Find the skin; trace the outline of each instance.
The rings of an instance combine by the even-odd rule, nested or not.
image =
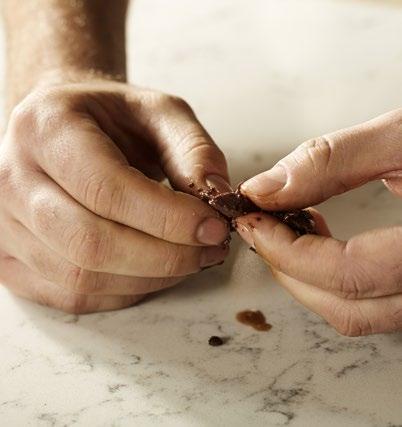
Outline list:
[[[146,294],[175,284],[188,275],[224,259],[226,252],[218,245],[226,238],[227,229],[214,212],[196,198],[197,190],[211,184],[223,191],[229,189],[226,160],[184,100],[155,91],[128,85],[126,81],[124,33],[127,0],[87,0],[2,0],[7,46],[7,129],[0,146],[0,281],[16,294],[68,312],[81,313],[122,308],[134,304]],[[402,330],[402,256],[395,249],[402,236],[402,227],[375,230],[356,236],[345,242],[333,238],[319,212],[313,211],[320,236],[296,237],[290,229],[269,216],[254,214],[238,219],[238,232],[265,260],[280,283],[303,304],[323,317],[343,335],[353,336]],[[242,192],[264,209],[290,209],[313,205],[375,179],[383,179],[388,189],[398,197],[402,196],[402,111],[398,110],[358,126],[308,141],[279,162],[276,168],[243,183]],[[163,178],[169,180],[173,190],[160,183]]]
[[[372,230],[353,237],[347,241],[341,241],[332,237],[321,215],[313,210],[320,235],[308,235],[297,238],[291,230],[268,215],[253,214],[238,219],[238,232],[249,244],[253,245],[270,267],[275,277],[294,297],[307,307],[324,318],[342,335],[356,336],[397,331],[402,330],[402,254],[398,249],[402,234],[402,226]],[[242,185],[242,192],[262,208],[276,210],[298,208],[314,205],[370,181],[381,179],[389,190],[398,197],[402,197],[402,108],[386,114],[365,123],[305,142],[276,164],[272,169],[254,177]]]
[[[8,124],[0,145],[0,282],[18,295],[68,312],[82,313],[123,308],[134,304],[148,293],[172,286],[191,274],[221,262],[228,253],[221,245],[228,235],[228,227],[211,208],[197,198],[197,190],[212,184],[223,190],[229,187],[225,157],[198,121],[188,104],[181,98],[126,84],[124,26],[127,2],[120,0],[75,1],[59,0],[4,0],[2,5],[6,28],[8,76],[7,87]],[[160,182],[165,179],[169,181],[171,188]]]

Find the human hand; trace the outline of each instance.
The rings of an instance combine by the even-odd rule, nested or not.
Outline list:
[[[208,183],[226,191],[228,178],[225,158],[195,117],[189,106],[180,99],[157,92],[110,81],[95,81],[91,83],[60,85],[34,91],[13,110],[0,150],[0,282],[19,295],[69,312],[81,313],[122,308],[133,304],[145,294],[176,284],[185,276],[222,261],[228,252],[220,245],[228,235],[228,227],[210,207],[195,197],[199,188],[206,188]],[[166,177],[176,191],[156,181]],[[194,188],[188,188],[191,181],[195,183]]]
[[[297,238],[289,228],[268,215],[252,214],[238,219],[238,232],[264,258],[280,283],[301,303],[324,318],[343,335],[356,336],[402,330],[402,254],[401,250],[402,226],[373,230],[356,236],[347,241],[341,241],[332,237],[321,215],[313,209],[319,235],[307,235]],[[242,185],[242,192],[262,208],[270,210],[282,210],[310,206],[373,180],[382,179],[387,188],[398,197],[402,197],[402,110],[397,110],[360,125],[308,141],[281,160],[270,170],[250,179]]]

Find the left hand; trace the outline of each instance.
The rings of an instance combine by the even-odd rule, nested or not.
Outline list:
[[[238,232],[265,260],[280,283],[301,303],[324,318],[343,335],[356,336],[402,330],[402,226],[372,230],[356,236],[347,241],[342,241],[332,238],[324,219],[313,209],[319,235],[296,236],[293,231],[269,215],[251,214],[237,219]],[[389,190],[397,196],[402,196],[402,110],[397,110],[360,125],[308,141],[280,161],[270,170],[254,177],[242,185],[242,192],[264,210],[282,210],[310,206],[373,180],[382,179]]]
[[[207,189],[209,184],[229,188],[225,157],[198,121],[192,110],[184,100],[152,90],[106,80],[97,79],[73,84],[68,82],[35,88],[13,111],[0,147],[0,283],[18,295],[61,310],[78,314],[123,308],[133,305],[145,294],[175,285],[189,275],[221,262],[229,252],[220,245],[228,235],[228,226],[212,208],[199,199],[198,189]],[[176,191],[159,181],[166,178]]]

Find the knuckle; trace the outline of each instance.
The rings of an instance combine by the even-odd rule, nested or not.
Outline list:
[[[183,269],[185,268],[185,261],[186,261],[184,253],[180,249],[174,250],[170,249],[167,254],[165,258],[164,267],[164,276],[168,277],[172,277],[184,274],[183,273]]]
[[[187,101],[180,97],[173,95],[168,95],[169,102],[177,108],[180,109],[187,111],[192,111],[191,107],[190,106]]]
[[[333,144],[326,136],[320,136],[322,137],[317,137],[305,142],[300,146],[303,150],[309,157],[313,166],[319,170],[326,169],[331,162],[333,155]]]
[[[342,193],[348,190],[347,184],[343,181],[339,172],[341,165],[346,163],[345,155],[343,154],[341,149],[337,149],[337,144],[329,136],[320,136],[304,143],[302,147],[310,162],[313,171],[319,176],[336,177],[331,181],[334,187],[333,192],[338,193]],[[326,189],[322,188],[323,198],[326,194]]]
[[[38,118],[38,111],[35,104],[29,100],[25,99],[25,100],[15,106],[11,113],[10,118],[9,124],[11,128],[14,132],[18,133],[19,131],[32,130]]]
[[[66,109],[65,96],[60,91],[53,88],[43,88],[30,94],[15,107],[11,112],[9,124],[11,131],[20,142],[32,145],[32,136],[42,135],[46,133],[53,134],[58,130],[57,123],[61,123],[65,118]],[[36,138],[35,142],[40,143],[46,140],[46,138]]]
[[[39,274],[44,279],[52,281],[55,277],[55,273],[53,269],[53,265],[49,261],[49,257],[47,251],[38,250],[34,247],[29,247],[28,244],[24,254],[24,261],[26,261],[28,266],[35,272]],[[57,277],[57,271],[56,274]]]
[[[202,130],[197,126],[192,126],[188,131],[183,133],[180,140],[178,141],[178,145],[183,147],[182,154],[183,157],[188,157],[191,155],[200,154],[200,156],[205,157],[205,153],[207,153],[211,150],[212,146],[210,141],[206,137]]]
[[[201,175],[204,174],[205,166],[206,162],[210,159],[214,162],[218,161],[215,154],[219,152],[212,151],[214,146],[198,126],[192,126],[187,131],[181,132],[177,139],[176,146],[180,153],[182,159],[186,159],[192,163],[194,171]],[[172,164],[174,159],[169,156],[164,156],[161,160],[163,169]],[[226,167],[226,161],[223,152],[219,157],[224,170]]]
[[[343,256],[340,262],[334,269],[334,273],[330,280],[330,286],[337,294],[343,298],[352,300],[359,299],[376,294],[377,290],[376,275],[372,274],[373,270],[371,265],[366,262],[359,254],[361,249],[355,244],[355,240],[351,238],[343,247]]]
[[[73,263],[86,270],[98,270],[104,268],[108,263],[110,255],[113,251],[112,244],[112,240],[109,235],[101,231],[98,227],[91,225],[85,225],[78,228],[70,237],[68,243],[68,253]]]
[[[81,267],[73,265],[67,270],[65,280],[64,282],[68,289],[73,292],[79,294],[88,295],[97,293],[102,287],[101,281],[99,279],[99,274],[86,270]]]
[[[152,100],[152,104],[162,109],[171,107],[171,96],[163,92],[156,91],[152,91],[150,94],[150,99]]]
[[[110,218],[112,214],[112,210],[121,212],[124,209],[123,204],[124,184],[117,185],[113,177],[107,176],[100,176],[99,173],[95,173],[85,179],[84,183],[79,182],[79,188],[82,184],[83,191],[84,203],[94,212],[106,218]]]
[[[169,210],[165,210],[162,215],[158,216],[159,217],[154,219],[157,221],[159,230],[158,234],[162,240],[169,240],[179,232],[184,220],[178,212],[173,212]]]
[[[30,201],[30,208],[31,214],[30,216],[32,224],[34,230],[42,234],[47,232],[51,228],[55,218],[57,217],[56,206],[56,202],[50,198],[44,193],[39,191],[33,194]]]
[[[372,334],[373,332],[373,328],[368,318],[364,316],[357,306],[352,306],[346,303],[340,303],[334,310],[332,321],[330,321],[339,334],[349,337],[357,337]]]
[[[191,108],[187,102],[182,98],[174,95],[168,94],[161,92],[156,92],[154,95],[157,104],[162,108],[172,108],[172,107],[184,110],[186,111],[191,110]]]
[[[344,269],[342,268],[336,269],[333,276],[330,279],[330,285],[331,289],[335,290],[337,294],[343,298],[352,300],[361,298],[362,294],[361,289],[360,280],[355,272],[355,269],[349,267]]]

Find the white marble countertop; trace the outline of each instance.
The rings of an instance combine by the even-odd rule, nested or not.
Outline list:
[[[349,339],[340,336],[316,316],[299,305],[274,282],[261,260],[235,239],[230,258],[222,267],[207,270],[176,288],[152,297],[145,303],[124,311],[82,316],[67,315],[15,298],[0,288],[0,425],[5,426],[282,426],[351,426],[394,427],[402,424],[402,334]],[[383,0],[205,0],[201,2],[182,0],[138,0],[130,20],[130,66],[134,81],[175,93],[188,99],[208,129],[228,155],[234,182],[271,166],[275,160],[308,137],[352,124],[402,105],[402,1]],[[401,202],[391,197],[378,182],[326,203],[322,208],[336,236],[343,237],[379,225],[401,223]],[[234,321],[237,310],[261,308],[274,328],[261,334]],[[225,345],[214,348],[207,345],[208,337],[214,334],[231,337]]]

